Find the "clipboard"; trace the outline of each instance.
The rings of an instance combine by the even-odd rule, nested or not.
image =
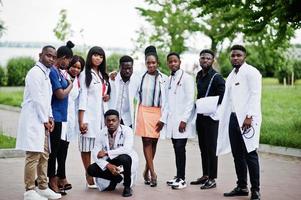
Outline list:
[[[211,96],[207,97],[201,98],[196,101],[196,109],[198,114],[209,114],[214,113],[216,112],[219,98],[219,96]]]

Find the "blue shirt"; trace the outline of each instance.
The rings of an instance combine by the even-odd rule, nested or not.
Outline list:
[[[51,103],[54,121],[57,122],[66,122],[67,120],[68,99],[68,96],[67,96],[63,99],[59,99],[55,96],[54,92],[59,89],[64,89],[68,87],[68,82],[66,79],[57,68],[53,66],[51,69],[49,76],[51,81],[53,94],[52,97]]]

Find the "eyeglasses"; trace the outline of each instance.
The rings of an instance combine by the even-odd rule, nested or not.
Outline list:
[[[255,135],[255,130],[253,126],[250,127],[250,128],[243,130],[242,134],[244,138],[245,137],[246,139],[250,139],[254,137],[253,136]]]

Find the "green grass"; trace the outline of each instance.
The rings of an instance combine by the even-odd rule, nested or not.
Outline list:
[[[262,143],[288,147],[301,148],[301,85],[297,85],[293,87],[288,86],[274,85],[273,84],[269,85],[264,84],[263,88],[262,105],[263,119],[261,131],[261,138],[260,142]]]
[[[23,90],[16,90],[10,91],[7,89],[3,90],[2,88],[0,91],[0,104],[3,104],[13,106],[20,107],[23,99]]]
[[[269,78],[263,78],[262,104],[263,120],[261,130],[261,137],[260,142],[265,144],[269,144],[279,146],[298,148],[301,149],[301,79],[296,82],[294,87],[288,86],[279,85],[277,79]],[[15,106],[20,106],[22,101],[23,95],[23,90],[19,88],[15,88],[11,89],[7,88],[4,89],[0,88],[0,104],[5,104]]]
[[[0,149],[11,148],[15,148],[16,140],[15,138],[9,136],[3,135],[1,132],[0,135]]]

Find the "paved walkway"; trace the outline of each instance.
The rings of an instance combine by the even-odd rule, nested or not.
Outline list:
[[[141,139],[137,137],[135,139],[135,150],[139,153],[140,163],[139,179],[136,185],[133,189],[134,195],[127,199],[148,200],[154,200],[158,199],[171,200],[185,199],[186,200],[202,199],[211,200],[221,199],[240,200],[246,200],[250,197],[244,197],[226,198],[222,196],[223,192],[230,191],[235,185],[235,174],[232,156],[230,154],[219,157],[219,167],[217,184],[217,188],[204,191],[197,186],[189,186],[183,190],[177,191],[173,190],[165,184],[165,181],[175,175],[174,154],[170,140],[160,140],[158,144],[158,149],[155,161],[155,166],[158,176],[158,185],[155,189],[143,184],[142,173],[144,162]],[[301,160],[296,158],[262,153],[260,153],[261,173],[261,187],[262,199],[267,200],[284,200],[288,199],[295,200],[299,200],[301,195]],[[112,200],[119,199],[123,199],[120,194],[122,193],[122,186],[118,186],[116,191],[112,192],[100,192],[96,190],[87,189],[85,186],[85,179],[84,172],[76,142],[70,145],[67,161],[67,177],[74,187],[61,199],[68,200],[76,200],[87,199],[91,200],[108,199]],[[23,180],[24,158],[11,158],[7,159],[0,159],[0,200],[18,200],[23,198],[24,188]],[[196,141],[190,141],[187,145],[187,156],[186,177],[188,183],[201,175],[200,153]],[[0,122],[11,117],[3,114],[4,111],[0,110]]]

